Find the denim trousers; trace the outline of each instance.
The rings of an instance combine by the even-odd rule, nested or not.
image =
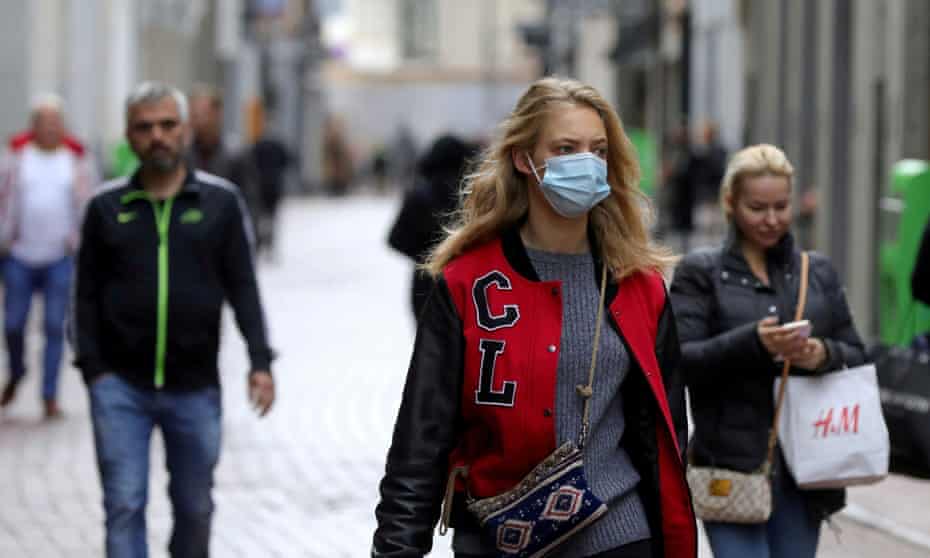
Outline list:
[[[72,257],[68,256],[56,262],[42,266],[31,266],[9,255],[3,265],[3,278],[5,290],[4,303],[4,328],[8,354],[10,378],[17,383],[26,373],[26,355],[25,332],[34,292],[41,292],[43,297],[45,347],[43,361],[42,397],[46,400],[56,399],[58,380],[64,345],[64,325],[69,303],[71,274],[73,265]]]
[[[91,411],[98,465],[103,490],[106,521],[106,557],[111,558],[147,558],[145,510],[147,501],[150,442],[153,429],[158,426],[163,436],[169,480],[168,491],[173,511],[174,524],[169,544],[171,558],[207,558],[213,509],[212,491],[214,470],[218,461],[221,437],[221,405],[219,389],[214,387],[188,392],[167,392],[137,387],[116,375],[108,373],[94,380],[89,387]]]
[[[761,524],[741,524],[706,522],[704,526],[715,558],[815,558],[820,532],[821,520],[813,516],[807,508],[802,493],[789,473],[783,467],[773,485],[773,511],[768,521]]]

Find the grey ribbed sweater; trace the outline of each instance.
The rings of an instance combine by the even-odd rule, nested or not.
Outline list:
[[[607,504],[609,511],[603,518],[571,540],[557,556],[561,558],[577,558],[591,556],[651,536],[643,506],[635,489],[640,479],[626,452],[619,444],[625,425],[620,388],[631,364],[622,341],[610,324],[604,312],[590,412],[590,429],[584,453],[586,475],[592,491]],[[556,426],[557,446],[570,439],[577,440],[581,429],[583,402],[575,389],[576,384],[587,384],[599,298],[600,276],[596,276],[591,254],[557,254],[528,249],[530,260],[542,281],[562,281],[563,315],[556,393]]]

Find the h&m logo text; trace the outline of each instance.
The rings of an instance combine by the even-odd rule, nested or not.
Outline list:
[[[813,423],[814,433],[814,438],[825,438],[832,436],[858,434],[859,428],[860,405],[856,404],[852,406],[832,407],[821,411],[819,419]]]

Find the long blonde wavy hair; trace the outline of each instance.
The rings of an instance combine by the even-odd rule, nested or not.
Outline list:
[[[519,100],[511,114],[500,124],[498,136],[484,152],[474,172],[464,177],[458,210],[453,214],[452,225],[446,229],[444,238],[434,249],[421,268],[434,276],[439,275],[448,263],[472,247],[491,240],[523,219],[529,208],[528,189],[531,183],[514,168],[512,156],[514,150],[532,150],[539,138],[546,117],[554,110],[569,105],[590,107],[599,114],[605,126],[608,141],[607,176],[612,194],[590,211],[589,217],[601,254],[602,261],[606,262],[615,279],[619,280],[639,271],[665,271],[675,262],[670,252],[653,244],[647,234],[653,215],[650,201],[638,187],[640,172],[635,151],[624,131],[619,117],[604,98],[592,87],[574,80],[546,77],[532,84]]]

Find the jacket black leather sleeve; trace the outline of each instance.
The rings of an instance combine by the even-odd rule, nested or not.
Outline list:
[[[682,370],[700,373],[689,374],[686,379],[689,385],[711,384],[724,380],[732,369],[750,369],[769,364],[771,360],[758,338],[755,322],[747,323],[714,335],[712,328],[715,310],[714,289],[710,271],[711,265],[704,260],[710,256],[698,253],[683,258],[675,272],[671,288],[672,305],[675,309],[682,350]]]
[[[686,454],[688,427],[685,394],[685,383],[680,369],[681,355],[681,350],[677,331],[676,320],[668,294],[666,292],[666,298],[662,313],[659,320],[656,337],[656,354],[662,375],[667,398],[683,460]]]
[[[865,347],[856,330],[842,283],[836,271],[827,258],[817,254],[811,254],[811,272],[822,275],[821,280],[828,287],[824,290],[828,293],[829,301],[829,307],[832,313],[831,320],[832,327],[829,336],[822,338],[827,351],[827,361],[815,372],[823,373],[837,370],[846,367],[854,367],[863,364],[867,361],[867,355]]]
[[[421,558],[431,550],[433,529],[439,517],[450,452],[456,443],[460,420],[460,397],[463,378],[464,344],[462,325],[444,280],[439,279],[425,306],[419,322],[414,349],[387,459],[385,474],[380,485],[380,501],[375,511],[378,525],[374,535],[372,551],[372,558]]]

